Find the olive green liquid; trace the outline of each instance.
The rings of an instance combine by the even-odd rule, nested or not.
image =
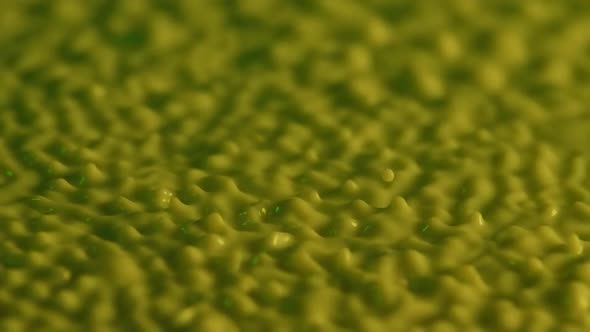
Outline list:
[[[588,174],[590,126],[590,7],[588,1],[348,0],[8,1],[0,1],[0,332],[201,331],[205,332],[264,331],[407,331],[411,332],[492,331],[590,331],[590,185]]]

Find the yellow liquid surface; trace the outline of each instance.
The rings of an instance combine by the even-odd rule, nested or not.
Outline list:
[[[201,331],[205,332],[264,331],[407,331],[411,332],[492,331],[590,331],[590,193],[588,173],[590,129],[590,3],[586,1],[468,1],[330,0],[26,1],[0,1],[0,332],[56,331]]]

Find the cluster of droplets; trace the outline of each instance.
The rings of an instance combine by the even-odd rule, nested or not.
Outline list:
[[[470,331],[575,331],[590,328],[590,266],[588,255],[590,206],[584,133],[589,127],[585,108],[590,62],[587,58],[589,9],[583,0],[564,3],[448,0],[440,3],[385,1],[182,1],[167,3],[160,1],[89,2],[86,8],[67,0],[48,3],[3,2],[0,6],[0,63],[6,68],[0,82],[0,331],[58,330],[223,331]]]

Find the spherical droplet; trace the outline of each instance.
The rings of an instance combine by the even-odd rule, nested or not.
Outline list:
[[[394,180],[395,176],[394,172],[390,169],[386,169],[382,172],[381,176],[384,182],[390,182]]]

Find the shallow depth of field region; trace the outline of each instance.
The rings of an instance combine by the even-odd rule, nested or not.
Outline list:
[[[590,332],[590,1],[535,0],[124,0],[0,0],[0,332]]]

